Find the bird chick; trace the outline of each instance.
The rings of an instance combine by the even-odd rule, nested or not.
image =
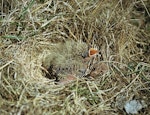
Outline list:
[[[66,41],[63,43],[59,43],[53,44],[50,48],[50,49],[49,53],[44,56],[43,62],[42,66],[48,70],[50,70],[46,72],[50,75],[48,76],[51,77],[55,74],[52,74],[52,70],[53,72],[54,73],[58,75],[58,76],[70,74],[74,74],[76,75],[78,74],[80,69],[85,67],[86,66],[83,60],[82,53],[88,50],[87,44],[84,43],[80,41],[74,42],[76,41],[68,40],[70,41]],[[51,73],[49,73],[50,71]]]

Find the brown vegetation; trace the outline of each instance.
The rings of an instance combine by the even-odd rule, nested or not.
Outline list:
[[[30,0],[26,1],[22,0],[1,0],[0,3],[1,8],[0,17],[0,90],[0,114],[35,114],[39,115],[44,114],[54,114],[58,115],[65,114],[84,114],[119,115],[125,115],[124,105],[128,100],[136,99],[145,103],[143,109],[139,111],[139,114],[146,115],[150,114],[149,106],[150,108],[150,11],[150,4],[149,0],[128,0],[124,1],[120,0],[93,0]],[[90,48],[95,48],[99,50],[96,55],[89,57],[87,53]]]

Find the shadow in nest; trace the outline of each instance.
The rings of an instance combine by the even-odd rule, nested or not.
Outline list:
[[[52,65],[50,65],[46,72],[46,73],[45,77],[49,79],[55,79],[55,82],[59,82],[59,76],[57,70],[55,71],[53,68],[55,67]]]

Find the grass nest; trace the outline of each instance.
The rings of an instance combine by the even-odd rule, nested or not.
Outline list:
[[[141,0],[128,1],[123,1],[117,0],[113,1],[107,0],[102,1],[96,0],[72,0],[68,1],[54,0],[32,0],[28,1],[12,0],[2,0],[0,3],[1,7],[0,24],[1,25],[0,32],[0,114],[57,114],[55,115],[63,114],[89,114],[114,115],[119,114],[124,115],[128,113],[135,114],[132,112],[127,112],[125,105],[128,101],[134,100],[138,100],[142,103],[141,108],[134,113],[138,114],[148,115],[150,112],[149,108],[150,106],[150,36],[150,2]],[[94,55],[90,55],[91,48],[98,52]]]

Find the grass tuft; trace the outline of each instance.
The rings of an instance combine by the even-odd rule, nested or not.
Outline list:
[[[32,0],[28,1],[12,0],[0,0],[0,24],[1,28],[0,29],[0,114],[35,114],[39,115],[44,114],[52,114],[56,115],[63,114],[86,114],[84,115],[95,114],[107,115],[126,114],[124,108],[125,102],[135,99],[142,101],[144,101],[145,105],[139,114],[148,115],[150,103],[150,41],[149,21],[150,15],[150,3],[148,0],[132,1],[128,0],[124,1],[116,0],[112,1],[108,0],[101,1],[97,0],[72,0],[68,1],[54,0]],[[98,54],[88,57],[88,50],[91,48],[95,48],[98,50]]]

